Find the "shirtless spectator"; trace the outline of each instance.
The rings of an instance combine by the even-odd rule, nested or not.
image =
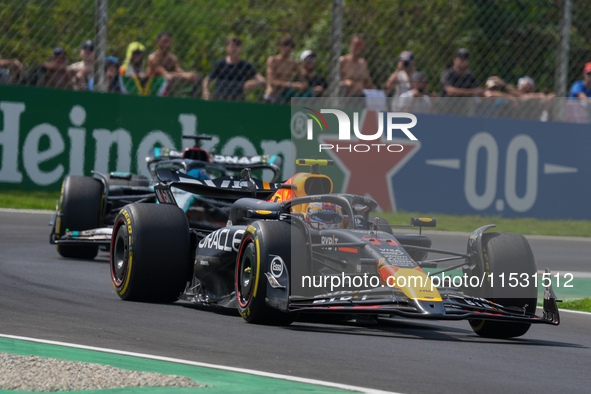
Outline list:
[[[0,59],[0,84],[16,84],[24,77],[25,73],[24,67],[20,61],[15,59]]]
[[[340,65],[340,79],[339,86],[342,92],[345,97],[360,97],[364,96],[363,89],[375,89],[374,85],[371,80],[368,66],[366,60],[360,56],[365,48],[365,44],[363,36],[359,34],[355,34],[352,38],[349,47],[351,53],[340,57],[339,61]]]
[[[468,50],[464,48],[460,48],[456,53],[453,60],[453,67],[444,71],[441,76],[442,94],[443,97],[465,97],[478,96],[482,97],[484,94],[484,90],[480,87],[476,78],[469,70],[470,60],[470,54]]]
[[[291,79],[297,74],[298,68],[297,62],[290,57],[295,46],[293,39],[289,36],[285,36],[279,41],[280,53],[267,58],[267,87],[264,96],[265,101],[271,103],[286,103],[284,91],[289,88],[300,89],[304,88],[304,83],[300,81],[294,82]]]
[[[27,84],[35,86],[64,89],[72,89],[75,73],[73,70],[68,69],[67,64],[67,59],[65,50],[61,47],[56,47],[53,50],[50,60],[33,70],[33,71],[29,76]]]
[[[89,83],[94,75],[94,60],[95,62],[94,43],[90,40],[86,40],[81,44],[79,52],[81,60],[68,66],[68,69],[75,73],[74,88],[76,90],[89,90]]]
[[[197,81],[197,74],[193,72],[188,72],[184,71],[180,64],[176,55],[170,53],[172,35],[167,32],[162,32],[158,35],[157,42],[157,50],[149,55],[147,66],[147,77],[162,77],[168,80],[170,83],[178,81],[184,81],[193,84]]]
[[[226,46],[227,56],[215,63],[211,72],[203,81],[203,97],[206,101],[210,99],[210,82],[215,80],[215,89],[213,97],[214,100],[243,101],[245,98],[244,92],[251,90],[258,86],[265,86],[265,78],[258,72],[250,62],[240,59],[240,55],[242,50],[242,42],[238,37],[234,36],[228,39]]]

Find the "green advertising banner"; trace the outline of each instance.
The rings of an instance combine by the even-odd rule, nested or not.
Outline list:
[[[290,127],[291,112],[289,106],[252,103],[210,102],[191,98],[143,97],[103,93],[77,92],[18,86],[0,86],[0,189],[47,190],[58,190],[67,175],[91,175],[91,171],[105,173],[111,171],[131,172],[150,176],[144,159],[151,148],[157,146],[179,150],[193,144],[190,140],[182,140],[182,135],[213,135],[212,141],[204,141],[202,145],[206,150],[225,155],[238,155],[277,154],[282,156],[285,163],[293,163]],[[290,165],[284,165],[285,176],[294,171]]]

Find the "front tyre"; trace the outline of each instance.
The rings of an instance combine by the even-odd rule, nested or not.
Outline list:
[[[235,285],[239,313],[248,323],[279,325],[290,325],[296,318],[296,313],[286,313],[268,306],[266,302],[267,285],[268,281],[265,274],[270,271],[270,263],[278,255],[284,263],[289,274],[291,270],[291,226],[288,222],[262,221],[252,224],[244,234],[237,258]]]
[[[110,255],[111,278],[115,289],[120,298],[127,300],[168,303],[176,301],[185,287],[191,265],[191,253],[189,228],[184,212],[175,205],[137,203],[123,207],[115,219]]]
[[[484,265],[489,267],[486,271],[484,267],[478,267],[472,275],[482,275],[482,271],[492,275],[497,280],[503,273],[505,278],[509,278],[511,274],[520,276],[525,273],[527,277],[531,279],[537,274],[537,269],[531,248],[527,240],[521,234],[505,233],[485,233],[482,237],[482,250],[484,258]],[[525,308],[526,313],[535,313],[537,301],[537,289],[532,279],[526,287],[521,286],[512,288],[505,283],[505,287],[498,285],[485,290],[491,301],[506,307]],[[523,336],[529,329],[532,324],[484,320],[470,320],[470,325],[474,332],[480,336],[490,338],[509,338]]]
[[[67,231],[79,231],[99,228],[101,220],[103,201],[103,191],[104,187],[101,181],[91,177],[77,176],[70,175],[64,181],[60,198],[60,206],[57,225],[57,238],[61,237]],[[57,251],[62,257],[84,259],[93,259],[98,254],[98,245],[71,245],[57,244]]]

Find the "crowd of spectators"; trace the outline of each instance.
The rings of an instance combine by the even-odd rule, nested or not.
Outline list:
[[[261,86],[262,100],[268,103],[289,103],[292,97],[323,97],[328,89],[327,79],[316,71],[317,57],[313,49],[306,49],[294,55],[296,44],[290,35],[282,37],[278,43],[278,54],[267,57],[265,75],[261,74],[252,63],[241,58],[242,42],[237,36],[229,37],[226,46],[226,56],[215,63],[208,75],[201,76],[194,72],[186,71],[181,67],[178,58],[172,51],[172,34],[163,31],[157,37],[155,51],[146,56],[146,46],[139,42],[132,42],[128,45],[123,63],[115,56],[105,57],[105,76],[104,85],[98,89],[94,82],[95,66],[94,43],[86,39],[79,47],[79,60],[68,65],[66,52],[62,46],[54,48],[50,58],[42,64],[33,68],[27,73],[22,63],[16,59],[0,59],[0,84],[21,84],[73,90],[96,90],[119,93],[145,95],[168,95],[183,92],[193,96],[201,96],[206,100],[245,101],[245,93]],[[429,82],[426,74],[417,70],[416,59],[410,50],[403,50],[398,57],[395,70],[383,84],[383,95],[389,97],[388,108],[395,110],[429,110],[432,106],[431,97],[495,97],[499,103],[514,107],[525,98],[551,98],[555,94],[535,91],[535,82],[529,75],[519,78],[516,87],[497,76],[490,76],[483,85],[470,70],[470,53],[466,48],[461,48],[454,53],[452,68],[443,70],[439,82],[441,91],[426,92]],[[336,95],[344,97],[362,97],[377,89],[371,77],[367,60],[363,57],[365,38],[360,34],[354,34],[350,41],[347,54],[339,58],[339,81]],[[591,62],[584,64],[583,79],[574,82],[568,96],[586,101],[591,97]]]

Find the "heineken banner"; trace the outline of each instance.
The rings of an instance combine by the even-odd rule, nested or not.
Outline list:
[[[237,155],[278,154],[292,163],[289,123],[290,119],[290,107],[248,103],[207,102],[202,100],[177,98],[144,97],[86,92],[75,92],[27,87],[0,86],[0,189],[59,190],[62,180],[68,175],[91,175],[91,171],[106,173],[110,171],[130,172],[149,175],[145,160],[150,149],[156,146],[179,150],[194,143],[189,140],[182,141],[182,135],[204,134],[213,136],[212,141],[203,141],[202,145],[205,149],[224,155]]]

